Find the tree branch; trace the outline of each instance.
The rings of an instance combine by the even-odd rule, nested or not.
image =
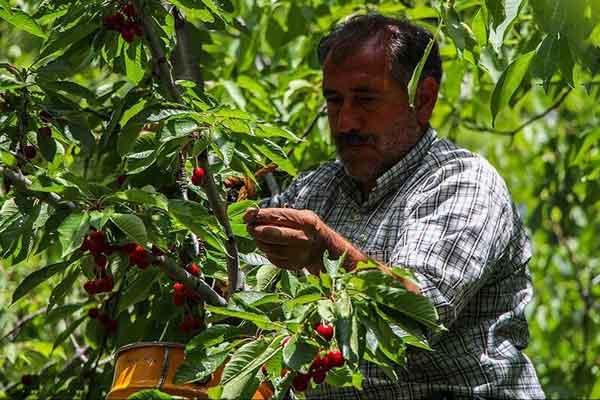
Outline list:
[[[19,190],[24,191],[33,196],[51,205],[56,208],[66,207],[70,209],[74,209],[78,207],[71,201],[65,201],[57,194],[50,192],[39,192],[31,191],[26,188],[33,183],[20,172],[16,172],[0,165],[0,174],[8,178]]]
[[[552,105],[542,112],[534,116],[523,123],[516,128],[511,130],[499,130],[494,128],[473,124],[467,121],[463,125],[468,129],[475,131],[484,132],[488,132],[494,134],[506,136],[513,136],[529,125],[544,117],[557,108],[561,105],[570,93],[572,89],[568,88]]]
[[[182,268],[171,258],[163,256],[159,256],[157,259],[159,268],[174,280],[183,283],[188,288],[202,296],[202,299],[212,305],[219,306],[227,306],[227,301],[215,291],[205,281],[194,276],[186,270]]]
[[[229,281],[228,292],[229,295],[243,287],[243,281],[241,273],[239,269],[239,262],[236,242],[231,228],[224,203],[218,194],[213,176],[209,170],[207,155],[200,157],[200,161],[205,171],[204,182],[204,186],[207,193],[209,204],[223,228],[227,237],[226,248],[228,252],[227,257],[227,261]],[[168,65],[158,37],[152,27],[151,19],[141,11],[143,11],[139,6],[139,0],[134,0],[134,5],[138,14],[142,21],[142,25],[149,44],[151,48],[154,60],[158,63],[160,77],[167,89],[172,101],[180,103],[183,103],[181,96],[175,85],[171,71]],[[178,33],[178,38],[182,53],[189,53],[189,50],[182,46],[190,42],[186,38],[184,29],[180,29]],[[179,27],[183,26],[181,21],[178,21]],[[183,19],[180,13],[177,18]]]
[[[228,297],[232,294],[242,289],[244,284],[243,277],[239,268],[239,260],[237,247],[232,229],[230,224],[225,205],[220,196],[213,178],[208,160],[208,154],[205,150],[198,158],[199,166],[205,170],[205,174],[203,184],[209,203],[217,219],[223,228],[227,238],[225,245],[227,252],[228,286]]]
[[[46,312],[46,309],[40,309],[33,313],[26,316],[18,321],[13,329],[11,330],[1,338],[0,337],[0,342],[7,338],[9,338],[12,336],[11,340],[15,339],[20,331],[25,325],[38,316]]]

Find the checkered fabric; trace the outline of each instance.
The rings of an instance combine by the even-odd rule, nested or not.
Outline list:
[[[386,263],[408,267],[414,271],[423,294],[429,297],[438,310],[441,321],[450,331],[429,336],[433,352],[410,347],[407,351],[407,365],[397,370],[400,382],[394,383],[376,366],[366,363],[362,367],[364,376],[362,392],[351,388],[335,388],[324,385],[306,396],[311,399],[427,399],[437,392],[451,392],[457,398],[540,399],[545,398],[530,360],[521,352],[528,344],[528,327],[523,310],[532,298],[532,286],[527,263],[531,256],[531,247],[522,223],[504,181],[485,159],[437,136],[435,130],[429,129],[405,157],[381,176],[366,200],[362,200],[357,184],[347,175],[338,161],[328,163],[315,170],[299,176],[283,193],[268,200],[264,205],[272,207],[288,206],[293,208],[313,210],[331,227],[367,254]]]

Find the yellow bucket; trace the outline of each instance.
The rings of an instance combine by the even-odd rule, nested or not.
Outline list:
[[[208,388],[218,385],[222,371],[222,367],[213,373],[209,381],[204,383],[174,384],[173,380],[178,366],[183,363],[185,356],[183,344],[168,342],[138,342],[121,347],[115,354],[116,362],[112,388],[107,396],[107,400],[124,400],[134,393],[142,390],[157,389],[174,396],[178,396],[187,399],[208,399]],[[253,400],[267,400],[272,397],[273,392],[267,383],[262,383],[253,397]]]

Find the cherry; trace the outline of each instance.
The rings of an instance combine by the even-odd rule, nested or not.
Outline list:
[[[306,374],[299,373],[293,380],[292,383],[294,390],[301,392],[305,391],[307,389],[310,378],[310,375]]]
[[[119,175],[116,180],[118,186],[120,187],[124,184],[127,177],[126,175]]]
[[[88,310],[88,316],[93,319],[95,319],[99,317],[100,313],[99,309],[95,307]]]
[[[99,254],[94,257],[94,258],[96,266],[98,270],[103,271],[105,270],[108,263],[108,260],[106,256],[102,254]]]
[[[123,39],[124,40],[128,43],[132,43],[135,38],[135,32],[134,30],[129,28],[130,27],[126,27],[121,30],[121,35]]]
[[[202,184],[203,176],[204,178],[205,173],[204,169],[200,167],[197,167],[193,169],[191,180],[194,185],[198,186]]]
[[[32,375],[26,374],[28,375],[23,375],[21,378],[21,383],[25,386],[29,386],[33,385],[34,381],[34,376]]]
[[[44,126],[45,127],[40,127],[38,130],[38,134],[41,136],[50,138],[52,135],[52,133],[50,127]]]
[[[315,372],[321,370],[322,370],[326,371],[330,369],[329,360],[327,356],[322,357],[320,354],[317,354],[314,359],[312,364],[311,365],[310,370],[311,372]]]
[[[334,330],[332,325],[317,324],[316,328],[315,329],[319,335],[323,337],[325,340],[329,341],[331,340],[333,336]]]
[[[339,367],[343,366],[345,362],[344,358],[342,354],[339,350],[335,350],[333,351],[329,351],[327,354],[328,362],[328,366],[329,364],[330,368]]]
[[[315,384],[320,384],[325,380],[327,372],[326,370],[317,370],[312,374],[312,378]]]
[[[191,263],[188,267],[187,270],[189,273],[195,276],[199,276],[199,275],[201,271],[200,267],[195,263]]]
[[[122,246],[121,248],[126,254],[130,254],[133,253],[137,246],[137,243],[136,243],[130,242],[132,243],[128,243]]]
[[[44,122],[47,123],[51,122],[53,118],[52,118],[51,114],[44,110],[41,110],[39,114],[40,119]]]
[[[84,288],[86,292],[90,295],[96,295],[94,294],[98,293],[98,288],[95,280],[90,280],[92,281],[88,281],[84,284]]]
[[[37,152],[36,148],[32,145],[27,145],[23,147],[23,152],[24,156],[28,159],[32,159],[36,157]]]

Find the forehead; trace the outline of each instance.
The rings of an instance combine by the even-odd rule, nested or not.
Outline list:
[[[386,80],[390,78],[389,64],[387,55],[384,47],[372,42],[367,42],[355,50],[349,49],[343,56],[339,57],[334,53],[328,55],[323,64],[323,85],[325,90],[330,86],[337,86],[341,84],[349,84],[357,79],[365,84]]]

